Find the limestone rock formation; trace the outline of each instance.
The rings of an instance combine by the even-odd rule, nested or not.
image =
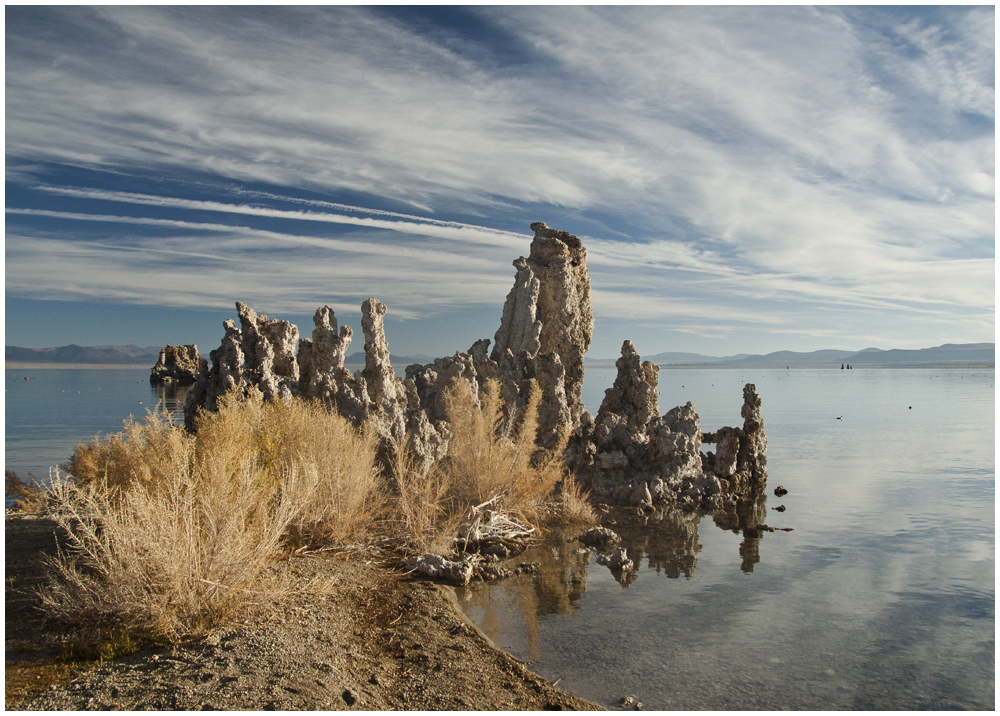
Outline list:
[[[312,339],[298,340],[298,329],[289,322],[270,319],[241,303],[236,303],[241,329],[231,319],[224,322],[225,334],[218,349],[211,352],[212,367],[203,364],[185,405],[185,422],[189,429],[195,429],[195,418],[199,409],[216,410],[218,398],[230,390],[237,390],[244,394],[252,388],[259,389],[267,397],[281,399],[300,396],[323,400],[357,425],[366,421],[380,433],[386,447],[401,445],[408,432],[418,461],[426,467],[446,454],[450,434],[445,424],[433,424],[427,417],[414,383],[396,377],[389,360],[389,351],[383,324],[386,306],[373,297],[362,303],[362,326],[365,333],[366,368],[352,375],[343,365],[352,337],[351,327],[338,325],[334,312],[327,305],[316,310]],[[299,353],[293,352],[297,340]]]
[[[220,347],[210,353],[211,365],[202,360],[185,408],[186,425],[193,430],[199,409],[216,410],[219,397],[232,389],[244,394],[255,388],[273,400],[300,396],[322,400],[356,424],[366,423],[380,433],[383,449],[394,450],[408,440],[423,469],[445,457],[452,434],[443,402],[446,391],[464,382],[476,397],[489,379],[499,382],[507,420],[518,420],[534,383],[540,392],[537,447],[550,450],[570,437],[564,458],[598,499],[648,510],[668,502],[691,508],[718,509],[732,503],[733,496],[762,488],[766,480],[766,444],[759,398],[753,385],[744,387],[743,428],[726,427],[703,436],[695,407],[690,402],[659,415],[657,365],[641,359],[630,340],[623,343],[617,376],[594,419],[582,403],[583,361],[591,341],[594,325],[586,251],[579,238],[539,222],[531,225],[535,233],[528,256],[514,260],[514,283],[506,299],[491,352],[488,338],[475,342],[467,351],[406,368],[404,379],[395,375],[383,326],[388,308],[373,296],[361,304],[365,368],[352,374],[343,363],[353,335],[350,326],[340,326],[329,305],[316,309],[311,339],[301,338],[295,325],[259,314],[241,302],[236,304],[240,325],[227,319]],[[701,455],[702,442],[715,443],[717,452]]]
[[[736,491],[763,490],[766,484],[766,452],[767,440],[760,411],[761,401],[754,384],[746,384],[743,390],[744,404],[741,411],[744,418],[744,428],[724,427],[712,434],[703,434],[703,442],[716,444],[716,451],[707,453],[703,461],[705,470],[726,481],[729,487]]]
[[[584,408],[581,396],[584,374],[583,361],[592,339],[594,324],[586,250],[579,238],[564,231],[553,230],[540,221],[530,225],[535,234],[527,264],[539,281],[537,314],[542,324],[539,340],[541,353],[553,353],[560,356],[565,370],[565,389],[570,415],[574,425],[579,423]]]
[[[472,578],[474,571],[474,561],[467,556],[457,561],[452,561],[435,554],[426,554],[410,558],[404,562],[404,567],[408,570],[435,579],[439,579],[457,586],[467,586]]]
[[[150,383],[159,385],[163,384],[192,385],[196,382],[204,360],[200,355],[195,344],[175,346],[169,345],[161,349],[158,361],[151,370]]]
[[[241,345],[241,333],[230,318],[222,324],[225,332],[218,348],[209,353],[212,364],[210,370],[206,363],[202,363],[197,381],[187,395],[184,411],[186,427],[192,431],[195,427],[195,420],[198,410],[203,408],[209,411],[217,411],[217,400],[229,391],[242,388],[243,382],[242,376],[244,361]]]
[[[699,417],[692,403],[676,407],[659,416],[657,395],[658,367],[647,361],[643,362],[630,341],[625,341],[617,365],[618,372],[613,386],[607,390],[596,419],[590,424],[583,423],[574,435],[567,452],[567,461],[586,481],[595,496],[610,503],[630,505],[649,510],[660,504],[675,502],[684,508],[720,509],[748,490],[760,489],[766,477],[764,470],[766,442],[760,412],[760,400],[751,384],[744,389],[745,429],[725,428],[706,436],[701,431]],[[702,441],[720,442],[719,455],[702,456]]]
[[[200,407],[215,411],[218,398],[233,388],[244,393],[252,387],[258,388],[267,398],[288,398],[299,394],[299,373],[295,350],[298,340],[298,329],[294,324],[260,315],[240,301],[236,305],[241,325],[239,329],[231,319],[224,322],[225,334],[219,348],[211,352],[212,366],[209,371],[206,364],[202,365],[197,381],[188,395],[185,407],[185,424],[193,430],[195,417]]]
[[[622,546],[618,546],[610,556],[599,554],[596,558],[597,563],[608,567],[615,579],[624,586],[627,586],[633,582],[635,578],[636,566],[632,559],[628,557],[627,549]]]
[[[621,571],[634,569],[634,561],[628,558],[627,548],[619,546],[615,550],[610,556],[602,555],[597,556],[596,561],[600,564],[607,566],[613,571]]]
[[[613,531],[603,526],[598,525],[579,535],[576,539],[588,546],[602,549],[606,549],[621,542],[621,537]]]
[[[248,385],[256,385],[266,397],[286,398],[298,394],[299,372],[296,356],[299,334],[298,327],[287,321],[268,318],[265,314],[258,315],[253,309],[238,301],[236,305],[241,324],[241,347],[244,357],[244,379]]]
[[[659,414],[657,384],[659,367],[648,361],[642,362],[631,341],[627,340],[622,345],[621,356],[616,363],[618,372],[613,386],[605,391],[605,396],[595,422],[599,442],[604,448],[612,444],[622,449],[633,442],[632,436],[645,430],[650,421]]]
[[[751,480],[762,488],[767,476],[766,469],[766,454],[767,440],[760,411],[761,401],[754,384],[746,384],[744,388],[744,404],[740,413],[744,419],[743,435],[737,459],[738,469],[746,471],[750,476]]]
[[[522,408],[527,398],[528,384],[531,379],[536,379],[543,394],[539,419],[539,444],[545,448],[555,445],[563,431],[574,430],[584,419],[585,410],[582,402],[583,360],[592,338],[594,324],[586,250],[580,239],[566,232],[553,230],[543,223],[537,222],[530,226],[535,232],[528,258],[521,257],[513,263],[516,270],[514,284],[506,299],[500,326],[494,337],[494,345],[490,358],[502,380],[506,404]]]

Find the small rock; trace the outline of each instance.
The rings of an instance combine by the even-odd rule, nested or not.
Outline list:
[[[774,490],[774,496],[781,497],[788,494],[788,490],[782,486],[778,485]]]
[[[784,512],[787,508],[783,505],[778,505],[780,506],[773,507],[770,509],[780,512]]]
[[[576,538],[585,545],[596,547],[610,545],[619,543],[621,540],[620,536],[611,530],[602,526],[597,526]]]
[[[609,567],[614,572],[622,572],[634,570],[634,562],[629,558],[625,547],[618,547],[610,557],[603,555],[598,555],[597,562],[602,565]]]
[[[349,706],[353,706],[357,702],[357,698],[356,694],[349,689],[345,689],[342,694],[342,698],[345,703]]]

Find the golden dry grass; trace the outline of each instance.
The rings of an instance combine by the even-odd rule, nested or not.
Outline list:
[[[47,493],[33,475],[29,472],[27,482],[21,479],[15,471],[5,470],[5,494],[16,499],[12,509],[22,512],[37,512],[43,510],[47,501]]]
[[[468,381],[458,381],[444,395],[446,410],[454,437],[450,442],[445,467],[450,479],[454,500],[466,505],[473,505],[495,500],[498,507],[531,522],[538,522],[544,505],[566,473],[562,457],[568,435],[564,435],[555,449],[544,452],[538,451],[535,444],[541,391],[533,380],[528,401],[522,414],[509,421],[504,419],[499,383],[488,380],[477,402]]]
[[[158,410],[147,413],[146,419],[140,422],[130,418],[124,422],[122,431],[102,439],[96,438],[90,443],[77,445],[68,463],[63,466],[77,484],[84,485],[103,481],[109,490],[116,492],[134,484],[151,486],[163,483],[178,467],[177,461],[189,459],[192,437],[180,427],[172,425],[168,413]]]
[[[265,607],[291,587],[274,581],[271,564],[299,548],[363,543],[377,523],[384,532],[387,525],[405,553],[449,553],[474,506],[489,502],[492,509],[531,525],[555,515],[565,519],[593,519],[585,497],[565,469],[562,458],[567,435],[553,451],[539,451],[536,445],[540,391],[534,383],[525,409],[507,421],[498,383],[488,381],[478,397],[470,383],[460,380],[444,395],[452,436],[447,459],[429,466],[416,458],[407,442],[379,461],[379,436],[366,426],[359,429],[320,402],[301,400],[265,400],[259,391],[222,398],[217,412],[200,414],[195,434],[171,423],[166,413],[150,413],[143,422],[127,421],[121,433],[78,446],[68,466],[72,479],[53,483],[49,498],[56,519],[69,535],[71,548],[50,562],[52,581],[42,598],[52,616],[80,623],[118,626],[157,639],[174,641]]]
[[[436,463],[426,465],[414,455],[408,436],[406,443],[393,451],[388,459],[387,468],[394,482],[393,501],[388,518],[393,527],[393,535],[403,546],[404,551],[420,554],[431,553],[445,554],[450,551],[452,542],[457,532],[462,515],[454,513],[450,492],[451,485],[449,475]]]
[[[258,392],[238,401],[234,396],[221,400],[219,412],[202,415],[195,436],[153,414],[142,424],[128,423],[123,433],[90,445],[84,452],[93,470],[77,480],[57,482],[51,489],[56,519],[70,536],[71,549],[50,563],[53,579],[42,598],[52,616],[78,622],[116,623],[161,639],[174,640],[240,616],[271,602],[286,587],[268,578],[270,565],[293,547],[357,538],[366,529],[382,498],[376,459],[377,438],[354,429],[345,419],[316,403],[267,401]]]
[[[572,475],[567,475],[563,480],[558,498],[553,501],[553,511],[555,519],[561,522],[595,524],[599,521],[597,514],[589,502],[589,493],[580,486]]]

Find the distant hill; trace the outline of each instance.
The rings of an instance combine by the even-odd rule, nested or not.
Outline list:
[[[644,361],[648,360],[658,365],[676,365],[711,364],[737,362],[749,357],[749,354],[739,354],[731,356],[718,357],[688,352],[665,352],[642,357]],[[588,356],[584,359],[586,365],[614,365],[618,358],[592,358]]]
[[[842,363],[867,367],[880,366],[983,365],[995,363],[995,343],[975,343],[971,344],[946,344],[936,347],[913,350],[867,348],[861,351],[828,349],[809,352],[779,351],[763,355],[741,354],[719,357],[686,352],[665,352],[642,358],[660,365],[710,365],[721,366],[778,365],[830,365]],[[160,346],[115,345],[87,347],[73,344],[55,348],[34,349],[11,346],[5,346],[5,361],[10,363],[131,364],[153,366],[159,358]],[[390,355],[393,366],[402,367],[415,363],[424,364],[433,362],[434,358],[421,354],[409,355]],[[345,358],[345,364],[354,366],[364,365],[364,352],[357,351]],[[587,358],[586,364],[592,366],[614,366],[616,358]]]
[[[748,357],[748,354],[739,354],[731,356],[719,357],[706,356],[695,353],[673,352],[665,352],[650,356],[650,357],[643,360],[649,360],[659,365],[680,364],[685,364],[698,362],[713,363],[738,361]]]
[[[884,350],[872,347],[859,351],[828,349],[809,352],[779,351],[763,355],[751,355],[743,354],[721,357],[708,356],[695,353],[669,352],[656,354],[642,358],[662,366],[671,365],[710,365],[721,366],[777,365],[798,366],[847,364],[872,367],[879,366],[982,365],[993,364],[995,360],[995,343],[976,343],[972,344],[950,344],[918,350]],[[586,365],[614,365],[616,359],[587,358]]]
[[[990,363],[995,362],[995,343],[978,343],[976,344],[947,344],[930,348],[915,350],[905,350],[895,349],[884,351],[874,351],[870,349],[847,357],[844,360],[852,365],[910,365],[933,364]]]
[[[5,346],[5,362],[43,363],[110,364],[132,364],[153,366],[158,360],[161,347],[157,346],[140,347],[135,345],[117,346],[113,345],[88,347],[73,344],[54,348],[35,349],[12,346]]]
[[[740,362],[744,364],[779,363],[789,364],[796,363],[821,363],[840,362],[846,360],[849,356],[862,354],[853,351],[829,349],[809,352],[779,351],[763,355],[752,355],[745,358]]]

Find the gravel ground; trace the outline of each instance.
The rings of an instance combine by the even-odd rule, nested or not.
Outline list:
[[[330,585],[322,592],[301,596],[266,621],[225,627],[205,638],[170,647],[147,650],[100,665],[67,664],[57,656],[67,633],[40,621],[33,590],[44,578],[36,559],[55,548],[55,525],[44,517],[8,514],[5,520],[6,585],[5,660],[5,707],[30,710],[139,709],[198,710],[274,709],[363,710],[530,710],[551,709],[596,710],[600,706],[563,692],[493,645],[459,612],[451,588],[419,580],[368,561],[329,554],[292,558],[283,566],[299,584],[318,579]]]

